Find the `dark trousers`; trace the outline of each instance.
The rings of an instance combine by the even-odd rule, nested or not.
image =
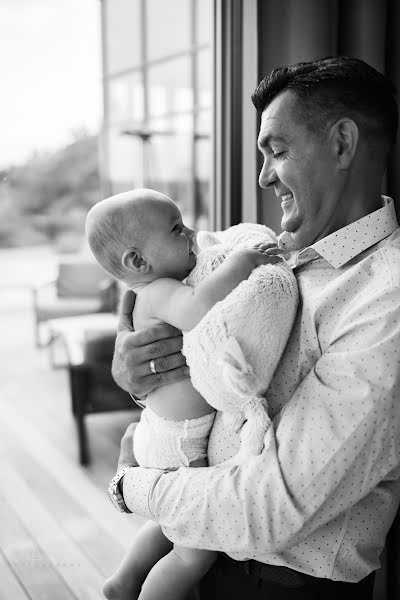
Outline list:
[[[201,600],[330,600],[373,600],[374,572],[358,583],[350,583],[340,582],[306,576],[304,583],[301,587],[290,587],[283,583],[278,583],[279,577],[279,567],[276,568],[277,577],[273,577],[274,581],[266,580],[264,575],[248,573],[242,564],[221,556],[200,583],[197,597]]]

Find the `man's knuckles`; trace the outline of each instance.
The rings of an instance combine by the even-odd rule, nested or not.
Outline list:
[[[166,350],[165,346],[166,345],[162,343],[158,343],[156,344],[152,344],[148,349],[148,356],[158,358],[164,354]]]
[[[168,324],[159,324],[143,330],[141,332],[143,340],[143,345],[148,344],[155,342],[159,340],[168,338],[172,336],[176,336],[176,329]]]

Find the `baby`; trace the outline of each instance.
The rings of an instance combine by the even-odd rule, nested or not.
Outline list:
[[[186,332],[194,328],[211,308],[225,297],[258,266],[282,261],[279,257],[263,254],[268,245],[240,249],[230,253],[221,265],[194,288],[182,283],[196,264],[195,243],[195,231],[183,224],[179,209],[170,198],[153,190],[139,189],[109,198],[98,203],[89,211],[86,222],[86,232],[90,247],[99,264],[109,273],[123,282],[137,294],[133,317],[134,329],[138,330],[164,321]],[[182,467],[206,467],[208,438],[216,412],[192,386],[190,379],[156,388],[149,396],[134,435],[134,452],[137,463],[144,467],[171,469]],[[113,576],[108,579],[103,590],[107,599],[174,600],[183,599],[208,570],[216,558],[216,552],[174,546],[163,534],[158,524],[149,521],[138,533],[130,550]]]

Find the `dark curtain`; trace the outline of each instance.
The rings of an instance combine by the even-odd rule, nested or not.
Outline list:
[[[277,66],[334,55],[350,55],[364,60],[381,72],[387,74],[400,91],[400,0],[258,0],[259,71],[260,78]],[[400,144],[398,135],[397,143],[390,159],[382,192],[391,196],[395,199],[398,215],[400,219]],[[258,201],[258,217],[261,222],[268,222],[276,231],[280,230],[280,208],[272,191],[260,191]]]
[[[330,55],[349,55],[362,59],[390,77],[400,92],[400,0],[258,0],[258,41],[259,45],[258,64],[259,79],[275,67],[305,60],[310,60]],[[388,536],[385,552],[382,557],[383,568],[378,572],[374,600],[393,600],[400,597],[400,510]],[[267,223],[276,231],[280,232],[281,209],[273,191],[259,189],[257,201],[257,221]],[[400,135],[389,161],[382,192],[394,197],[398,218],[400,222]],[[258,169],[262,165],[260,155]]]

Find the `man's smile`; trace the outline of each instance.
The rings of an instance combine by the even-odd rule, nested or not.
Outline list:
[[[281,207],[291,204],[294,198],[292,193],[288,193],[281,196]]]

